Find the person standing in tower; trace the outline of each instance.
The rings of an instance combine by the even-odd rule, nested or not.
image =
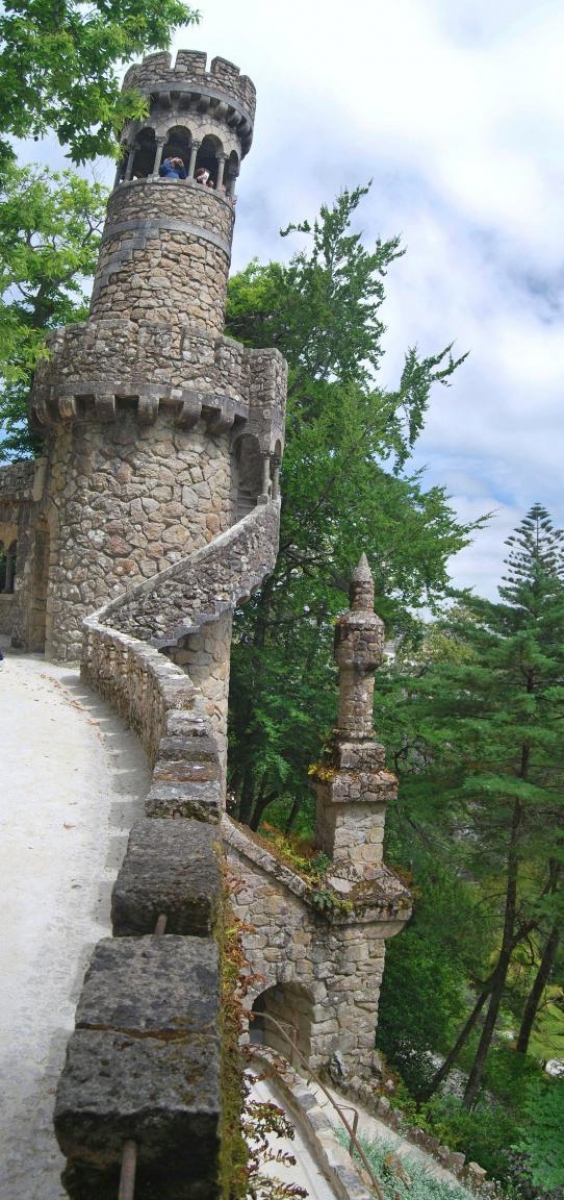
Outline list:
[[[167,157],[162,163],[159,169],[159,176],[166,178],[173,178],[186,180],[187,174],[183,161],[180,157]]]

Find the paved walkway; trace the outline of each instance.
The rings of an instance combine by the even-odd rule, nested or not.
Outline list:
[[[149,773],[139,743],[105,704],[80,682],[78,671],[45,663],[40,656],[7,655],[0,667],[0,874],[3,894],[2,983],[0,1022],[0,1200],[64,1200],[59,1176],[64,1163],[52,1134],[52,1113],[55,1090],[85,968],[95,942],[109,933],[110,890],[126,846],[126,835],[149,787]]]
[[[64,1163],[51,1130],[54,1095],[85,969],[96,941],[109,934],[110,891],[125,850],[128,830],[141,811],[149,783],[148,767],[139,743],[103,701],[81,683],[77,670],[45,663],[42,657],[10,654],[2,644],[6,657],[0,669],[0,869],[3,888],[2,983],[0,1014],[0,1200],[67,1200],[59,1179]],[[333,1194],[319,1171],[298,1131],[292,1148],[299,1166],[281,1171],[283,1181],[306,1187],[311,1200],[332,1200]],[[422,1152],[404,1143],[379,1122],[362,1112],[360,1130],[365,1137],[380,1136],[418,1159]],[[431,1174],[454,1183],[455,1179],[425,1155]],[[320,1092],[320,1105],[328,1104]],[[335,1119],[329,1105],[326,1114]]]

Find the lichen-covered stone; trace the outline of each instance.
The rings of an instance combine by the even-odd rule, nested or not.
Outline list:
[[[149,1035],[166,1040],[190,1034],[214,1038],[219,1010],[219,972],[218,947],[213,939],[171,936],[104,939],[97,944],[85,977],[76,1015],[77,1028],[118,1030],[136,1036]]]
[[[106,1200],[116,1192],[124,1140],[133,1139],[140,1148],[135,1196],[142,1200],[185,1200],[216,1196],[220,1113],[218,1038],[199,1036],[196,1030],[170,1041],[152,1037],[131,1037],[120,1032],[77,1030],[70,1039],[64,1071],[58,1089],[55,1112],[55,1128],[61,1151],[70,1159],[64,1181],[72,1200]]]
[[[221,880],[218,853],[218,833],[205,823],[187,820],[173,822],[165,819],[145,819],[136,823],[131,832],[126,855],[112,893],[112,919],[114,935],[119,937],[153,933],[159,914],[167,914],[166,933],[209,937],[215,926],[218,914]]]

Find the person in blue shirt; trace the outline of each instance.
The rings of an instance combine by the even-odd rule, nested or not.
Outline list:
[[[159,169],[159,176],[166,178],[174,178],[183,180],[187,180],[187,172],[181,157],[167,157],[162,163]]]

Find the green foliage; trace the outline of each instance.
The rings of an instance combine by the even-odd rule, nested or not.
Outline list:
[[[400,1161],[396,1153],[397,1141],[391,1137],[385,1141],[371,1140],[361,1136],[360,1143],[376,1176],[382,1183],[385,1200],[471,1200],[472,1195],[466,1188],[448,1183],[436,1177],[420,1161],[413,1156],[402,1154]],[[345,1136],[340,1139],[345,1143]]]
[[[401,776],[400,803],[390,830],[398,853],[412,857],[416,843],[439,856],[446,869],[467,880],[478,898],[486,926],[496,936],[496,954],[486,969],[482,958],[471,970],[481,1004],[471,1021],[484,1020],[466,1091],[466,1104],[475,1104],[486,1075],[487,1060],[505,996],[516,1006],[511,971],[517,952],[525,944],[543,946],[564,915],[562,907],[564,742],[562,719],[564,699],[564,533],[555,530],[545,509],[535,504],[511,539],[506,573],[499,604],[469,596],[440,626],[439,653],[401,665],[382,706],[381,717],[394,748],[395,765]],[[472,1022],[462,1037],[467,1040],[472,1030]],[[541,1001],[542,986],[532,1008]],[[525,1036],[519,1049],[526,1050]]]
[[[472,1111],[465,1109],[459,1100],[451,1096],[435,1097],[427,1104],[422,1106],[418,1113],[418,1120],[432,1133],[453,1150],[465,1153],[467,1160],[476,1162],[485,1169],[490,1177],[504,1182],[508,1178],[509,1168],[508,1152],[517,1134],[518,1128],[514,1119],[501,1104],[492,1101],[488,1103],[483,1102]]]
[[[0,17],[0,71],[3,81],[3,94],[0,115],[0,152],[4,163],[12,156],[8,136],[38,138],[53,130],[61,144],[68,146],[71,159],[78,163],[113,151],[115,130],[121,128],[127,119],[141,116],[145,109],[143,98],[134,92],[121,96],[118,74],[121,64],[152,49],[166,49],[174,28],[199,20],[198,14],[179,0],[94,0],[87,6],[72,0],[5,0]]]
[[[524,1153],[531,1178],[536,1186],[546,1189],[564,1188],[564,1141],[562,1135],[564,1127],[564,1079],[547,1079],[529,1086],[524,1111],[524,1119],[517,1142],[518,1149]]]
[[[433,873],[428,865],[426,871],[417,871],[415,912],[411,922],[401,935],[387,943],[386,964],[380,997],[377,1042],[389,1061],[399,1072],[412,1094],[419,1094],[431,1078],[434,1070],[429,1052],[444,1049],[465,1011],[466,976],[471,965],[475,966],[480,939],[483,947],[483,933],[479,916],[462,883],[444,873]]]
[[[45,336],[50,329],[87,317],[88,307],[84,286],[85,279],[95,271],[107,191],[98,183],[91,183],[69,171],[53,173],[46,168],[10,166],[4,172],[0,196],[0,422],[4,427],[4,438],[0,446],[0,459],[27,456],[38,448],[38,440],[28,429],[26,417],[27,398],[36,363],[45,353]]]
[[[304,803],[308,762],[319,757],[320,740],[328,736],[336,717],[335,675],[332,659],[333,620],[346,605],[350,572],[364,550],[375,575],[379,613],[393,629],[413,630],[412,609],[424,604],[435,605],[448,586],[446,559],[469,540],[471,527],[457,525],[442,488],[424,489],[421,474],[405,468],[423,422],[433,382],[447,384],[457,365],[449,349],[422,359],[410,348],[396,392],[376,386],[382,352],[384,277],[401,252],[397,239],[378,243],[371,253],[351,228],[366,188],[342,193],[331,209],[324,207],[314,225],[289,226],[307,235],[309,244],[286,264],[251,265],[230,282],[226,332],[254,347],[275,346],[287,357],[289,369],[287,439],[281,482],[283,500],[280,553],[275,573],[236,621],[231,677],[232,783],[241,820],[257,824],[264,806],[285,797]]]

